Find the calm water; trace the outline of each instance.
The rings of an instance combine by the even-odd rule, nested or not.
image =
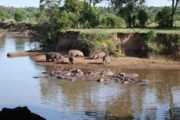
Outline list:
[[[22,51],[29,50],[29,44],[27,39],[23,39],[7,37],[0,39],[0,108],[4,107],[8,107],[27,106],[31,111],[36,113],[40,115],[48,120],[118,120],[122,119],[127,120],[162,120],[160,119],[179,120],[180,118],[180,70],[148,70],[144,69],[132,70],[118,69],[112,70],[117,72],[136,73],[140,74],[140,79],[150,79],[159,80],[161,81],[155,84],[145,85],[124,85],[117,83],[111,83],[110,85],[106,85],[102,83],[98,83],[94,81],[83,81],[79,80],[74,82],[64,81],[53,78],[44,78],[36,79],[32,77],[37,76],[43,76],[42,72],[48,71],[48,68],[37,63],[31,60],[28,56],[26,57],[7,58],[6,56],[8,52]]]

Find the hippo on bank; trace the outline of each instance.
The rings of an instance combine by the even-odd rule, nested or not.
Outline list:
[[[73,64],[74,62],[74,55],[72,53],[70,54],[68,59],[69,59],[70,64]]]
[[[74,57],[84,57],[83,51],[82,53],[80,50],[72,49],[71,51],[70,49],[68,54],[70,57],[71,53]]]
[[[50,60],[54,61],[58,61],[59,60],[63,62],[64,57],[62,57],[64,56],[57,52],[48,52],[45,54],[46,60],[47,61],[49,62]]]
[[[106,53],[102,51],[100,52],[98,52],[94,54],[93,59],[102,59],[103,57],[103,55],[104,57]]]
[[[111,60],[110,56],[109,55],[105,55],[104,57],[103,55],[103,63],[104,65],[109,64],[110,64]]]

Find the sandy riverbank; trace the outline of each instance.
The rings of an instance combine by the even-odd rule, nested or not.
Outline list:
[[[40,54],[37,53],[35,54],[30,55],[31,59],[37,62],[38,62],[43,65],[46,65],[60,67],[72,67],[90,69],[103,68],[105,67],[110,68],[114,68],[131,69],[180,69],[180,61],[175,61],[162,58],[153,57],[147,58],[128,57],[111,58],[111,63],[105,66],[103,65],[102,60],[103,59],[93,59],[89,57],[80,58],[76,58],[75,61],[75,62],[73,65],[69,64],[68,58],[66,57],[65,56],[64,63],[60,62],[46,62],[45,57],[45,55],[40,53]]]

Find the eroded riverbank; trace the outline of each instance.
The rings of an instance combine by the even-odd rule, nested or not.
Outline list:
[[[68,61],[67,55],[65,55],[64,62],[57,62],[59,61],[53,62],[47,62],[45,57],[44,53],[40,52],[11,52],[6,55],[8,55],[13,57],[22,56],[30,56],[30,58],[36,62],[40,63],[43,65],[53,66],[60,67],[70,67],[70,68],[74,67],[83,69],[87,69],[106,68],[113,68],[132,69],[180,69],[180,62],[168,59],[157,57],[144,58],[132,57],[121,57],[117,58],[113,57],[111,59],[111,63],[105,66],[103,64],[102,59],[92,59],[91,57],[75,58],[75,61],[73,65],[71,64],[69,64],[69,59]]]

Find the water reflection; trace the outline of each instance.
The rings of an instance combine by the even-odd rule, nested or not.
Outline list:
[[[119,70],[120,72],[133,73],[138,73],[141,77],[138,79],[151,79],[156,80],[159,82],[143,86],[141,85],[124,85],[117,83],[113,83],[109,85],[105,85],[101,83],[98,83],[94,81],[83,81],[79,80],[74,82],[64,81],[55,78],[43,79],[41,83],[41,90],[44,102],[48,104],[57,103],[52,106],[63,109],[63,111],[75,113],[79,113],[83,111],[86,117],[91,116],[92,118],[105,119],[126,119],[130,120],[135,119],[164,119],[164,115],[171,115],[166,112],[180,105],[180,101],[173,98],[178,96],[180,91],[180,77],[179,70],[129,70]],[[118,72],[118,69],[114,70],[114,71]],[[49,69],[47,67],[47,72]]]
[[[5,44],[5,39],[1,38],[0,39],[0,52],[1,54],[4,50]]]
[[[55,78],[48,78],[34,79],[33,76],[43,76],[42,72],[49,71],[53,68],[46,66],[41,66],[40,64],[36,63],[27,57],[17,58],[10,59],[6,57],[7,52],[22,51],[29,49],[28,42],[21,39],[6,38],[4,39],[0,39],[0,63],[1,67],[0,71],[1,75],[0,84],[0,103],[3,104],[17,104],[17,103],[29,105],[33,105],[47,107],[54,110],[53,112],[46,109],[42,110],[36,110],[37,113],[44,117],[45,116],[51,120],[56,120],[60,119],[69,120],[77,120],[81,119],[96,120],[118,120],[122,119],[129,120],[144,120],[148,119],[152,120],[157,119],[178,120],[180,115],[180,70],[162,70],[154,69],[156,70],[140,69],[122,69],[116,68],[111,71],[117,72],[133,73],[137,73],[140,75],[139,79],[149,79],[158,80],[158,82],[152,84],[146,85],[140,85],[132,84],[132,85],[116,83],[112,83],[108,85],[94,81],[85,81],[79,80],[72,82],[64,80],[60,80]],[[51,113],[48,116],[48,112]]]
[[[25,51],[25,46],[27,45],[24,45],[28,43],[24,42],[25,41],[29,40],[24,38],[19,38],[14,41],[15,43],[15,50],[18,51]]]

